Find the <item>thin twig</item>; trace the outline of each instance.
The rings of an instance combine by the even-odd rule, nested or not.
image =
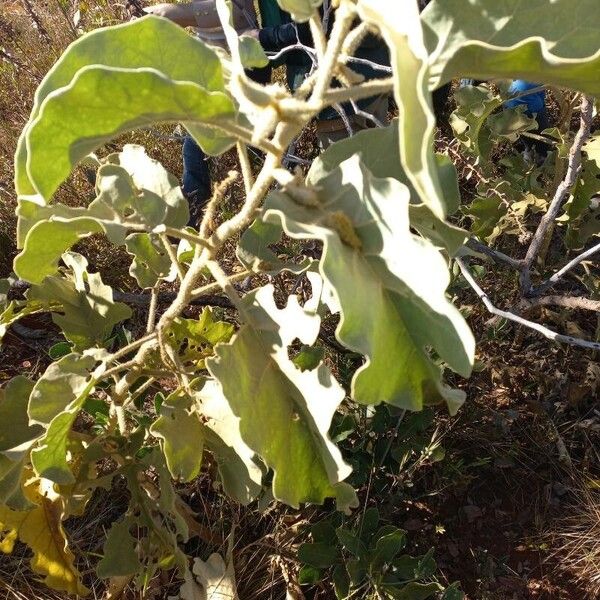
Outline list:
[[[506,264],[519,272],[523,264],[523,260],[515,259],[497,250],[493,249],[479,241],[471,237],[466,243],[466,246],[471,249],[492,258],[496,262]]]
[[[149,334],[153,332],[155,326],[157,309],[158,299],[158,283],[152,288],[151,293],[146,330],[145,332]]]
[[[571,270],[582,262],[600,251],[600,243],[599,243],[579,255],[573,259],[553,275],[546,281],[532,290],[532,295],[536,296],[540,295],[552,287]]]
[[[541,249],[564,201],[567,197],[577,180],[581,164],[582,147],[589,137],[593,111],[593,101],[587,96],[582,96],[580,125],[573,144],[569,152],[569,157],[567,173],[558,187],[548,210],[542,218],[529,247],[524,261],[524,265],[520,276],[521,292],[526,296],[530,296],[532,287],[531,280],[531,269],[539,255]]]
[[[177,256],[168,238],[165,234],[160,234],[159,237],[163,245],[172,264],[172,266],[175,270],[180,281],[183,281],[185,274],[181,265],[178,260]]]
[[[527,299],[523,301],[526,308],[533,308],[539,306],[560,306],[573,309],[582,309],[596,312],[600,312],[600,301],[582,297],[577,297],[550,295],[532,299]]]
[[[471,274],[468,268],[461,258],[455,258],[456,261],[462,273],[466,280],[478,296],[490,313],[522,325],[539,333],[549,339],[557,342],[594,350],[600,350],[600,343],[585,340],[557,333],[540,324],[533,322],[511,312],[502,310],[495,307],[488,296],[477,283]]]

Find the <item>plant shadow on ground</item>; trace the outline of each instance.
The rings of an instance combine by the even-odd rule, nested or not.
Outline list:
[[[585,502],[599,501],[581,493],[580,481],[599,481],[600,418],[593,405],[600,379],[594,354],[558,346],[488,316],[468,290],[459,289],[456,293],[478,338],[478,370],[469,382],[454,382],[465,390],[469,399],[456,418],[451,419],[440,409],[421,417],[386,415],[370,439],[364,440],[365,420],[381,418],[348,408],[344,417],[353,418],[356,426],[343,437],[344,414],[337,424],[339,441],[348,459],[356,465],[354,477],[363,509],[377,506],[383,521],[408,531],[408,552],[422,556],[433,546],[443,584],[459,580],[471,600],[537,599],[554,600],[593,597],[579,563],[565,560],[564,541],[581,523],[570,528],[562,521],[566,511],[585,511]],[[200,535],[187,545],[190,553],[204,557],[225,547],[223,541],[236,524],[235,564],[241,600],[285,598],[287,580],[297,577],[297,543],[308,541],[310,525],[330,515],[326,508],[308,507],[298,511],[271,504],[264,512],[235,506],[214,489],[210,463],[201,477],[179,491],[195,513]],[[8,274],[14,253],[15,199],[12,190],[12,156],[20,130],[27,119],[35,88],[49,67],[74,36],[71,12],[65,15],[58,0],[36,5],[43,30],[32,28],[31,17],[20,2],[6,1],[0,13],[0,46],[9,53],[0,64],[0,275]],[[32,317],[22,324],[49,332],[49,336],[35,340],[10,331],[0,354],[0,386],[17,374],[38,375],[50,361],[46,351],[55,340],[53,325],[46,317]],[[84,518],[67,522],[75,550],[96,560],[106,530],[125,508],[128,490],[118,486],[109,492],[100,491],[92,502],[93,510]],[[7,599],[62,597],[41,587],[28,569],[27,552],[21,546],[14,556],[0,558],[0,594]],[[95,237],[80,247],[108,283],[128,290],[128,257],[124,252],[117,256]],[[180,143],[168,137],[172,129],[164,129],[165,138],[144,131],[126,137],[127,142],[138,142],[173,172],[180,173]],[[79,26],[90,28],[124,19],[121,9],[100,1],[92,4]],[[61,201],[79,203],[94,191],[82,170],[59,190]],[[328,349],[326,360],[346,385],[357,358],[340,355]],[[508,302],[516,283],[488,270],[483,276],[488,289],[498,288]],[[144,597],[160,599],[177,590],[167,577],[155,581]],[[300,142],[295,153],[304,158],[315,157],[316,143],[310,131]],[[302,589],[307,598],[334,598],[330,585],[320,584]],[[230,154],[211,165],[216,180],[220,180],[236,163]],[[575,326],[593,331],[596,326],[589,317],[577,316]],[[418,427],[403,438],[402,427],[417,421]],[[104,591],[102,582],[89,580],[99,597]],[[335,323],[327,323],[324,336],[331,341]],[[229,201],[235,204],[243,190],[237,186]],[[462,181],[461,190],[468,192],[472,184]],[[234,265],[233,254],[224,261]],[[378,462],[367,459],[369,450]],[[278,285],[293,287],[285,280]]]

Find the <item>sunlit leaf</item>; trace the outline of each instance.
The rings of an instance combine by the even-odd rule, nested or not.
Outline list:
[[[294,238],[321,239],[325,245],[319,269],[342,307],[342,319],[335,334],[343,344],[367,357],[367,363],[357,371],[352,383],[352,396],[356,401],[367,404],[386,402],[419,411],[423,406],[445,398],[452,412],[461,404],[462,393],[448,388],[441,382],[441,373],[429,354],[430,347],[454,370],[466,376],[470,374],[474,350],[473,336],[460,314],[444,295],[450,277],[444,259],[431,244],[410,232],[408,218],[408,189],[395,179],[374,179],[355,156],[320,182],[321,207],[308,207],[297,203],[284,193],[273,193],[267,201],[262,218],[266,222],[282,224],[287,234]]]
[[[83,596],[88,594],[89,590],[81,583],[79,573],[74,565],[74,556],[69,548],[65,533],[61,522],[63,517],[61,500],[43,480],[34,479],[27,484],[26,497],[36,507],[27,511],[14,511],[0,504],[0,552],[11,553],[17,538],[28,546],[33,552],[31,566],[34,572],[43,576],[45,584],[53,589]]]
[[[430,53],[430,88],[434,89],[457,76],[466,76],[479,79],[502,78],[516,78],[568,87],[595,95],[600,94],[600,81],[596,75],[600,66],[600,50],[598,46],[598,32],[600,28],[600,15],[595,0],[553,0],[529,0],[525,8],[520,0],[482,0],[466,3],[462,0],[433,0],[424,11],[422,17],[426,31],[427,46]]]
[[[90,355],[80,355],[72,353],[50,365],[35,385],[30,396],[29,409],[30,422],[40,424],[46,427],[46,432],[32,451],[31,456],[32,463],[36,471],[40,476],[60,484],[68,485],[75,481],[67,460],[68,439],[73,424],[87,397],[93,388],[93,381],[89,373],[97,361]]]
[[[150,430],[153,435],[161,440],[161,445],[170,473],[175,480],[187,482],[192,480],[198,475],[202,462],[203,438],[203,427],[200,421],[200,416],[194,411],[191,399],[179,393],[173,393],[162,403],[160,416],[153,424]]]
[[[208,369],[221,385],[223,394],[232,411],[240,420],[240,434],[245,443],[257,453],[274,472],[273,491],[274,497],[295,507],[304,502],[321,502],[328,497],[336,497],[341,509],[346,510],[356,502],[350,487],[341,482],[350,474],[350,468],[342,460],[340,452],[330,440],[327,433],[334,412],[344,397],[344,392],[323,363],[316,370],[301,372],[288,358],[288,347],[296,338],[311,346],[318,334],[320,322],[319,316],[300,307],[295,297],[289,297],[287,307],[279,310],[274,303],[272,286],[266,286],[244,297],[244,324],[230,343],[217,346],[215,356],[206,360]]]
[[[183,29],[166,19],[149,16],[113,27],[97,29],[83,36],[71,45],[45,77],[37,91],[30,121],[20,138],[15,162],[17,194],[22,195],[35,195],[36,191],[29,179],[26,169],[27,156],[32,150],[26,146],[26,135],[31,124],[39,115],[43,101],[53,92],[69,85],[80,70],[91,65],[102,65],[108,67],[133,70],[143,68],[152,68],[173,81],[189,81],[211,92],[225,92],[222,66],[215,52],[198,39],[188,35]],[[187,56],[183,62],[180,56]],[[168,43],[161,43],[168,38]]]
[[[408,187],[410,191],[409,215],[411,226],[415,228],[425,237],[437,245],[444,246],[452,256],[463,244],[467,235],[465,231],[437,217],[427,205],[421,203],[408,178],[401,163],[398,133],[398,121],[394,120],[389,127],[364,130],[349,138],[333,144],[314,160],[307,176],[307,184],[316,185],[343,162],[354,155],[359,154],[364,165],[376,177],[381,178],[390,177],[396,179]],[[457,211],[460,202],[456,169],[447,156],[436,153],[438,171],[444,193],[444,200],[448,215]],[[381,148],[387,148],[382,154]]]
[[[400,159],[408,178],[413,185],[420,199],[438,218],[443,219],[448,212],[444,198],[433,149],[433,136],[435,124],[431,96],[428,89],[428,53],[424,42],[417,1],[391,3],[386,0],[360,0],[357,5],[359,13],[363,19],[379,27],[389,48],[394,75],[395,96],[399,111],[399,135]]]
[[[104,284],[99,273],[87,273],[87,259],[74,253],[66,253],[63,257],[64,262],[72,269],[73,275],[69,277],[48,277],[38,286],[32,286],[26,296],[50,308],[56,303],[60,303],[60,312],[53,313],[53,320],[61,329],[66,338],[72,342],[74,351],[81,351],[97,344],[102,345],[109,336],[116,324],[132,316],[131,308],[122,303],[114,302],[112,288]],[[80,261],[82,269],[77,277],[75,273],[75,260]]]

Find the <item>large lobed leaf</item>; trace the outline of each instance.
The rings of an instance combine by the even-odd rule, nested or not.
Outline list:
[[[423,236],[439,246],[443,247],[453,256],[468,237],[465,231],[437,217],[427,205],[419,202],[418,195],[412,186],[401,163],[400,156],[398,121],[394,120],[388,127],[368,129],[332,145],[314,160],[307,177],[307,184],[316,185],[343,162],[356,154],[360,155],[363,165],[377,178],[391,177],[398,180],[409,188],[411,201],[409,205],[410,226],[416,228]],[[456,212],[460,203],[460,199],[456,169],[448,157],[442,154],[435,154],[439,176],[444,190],[446,207],[449,214]],[[267,241],[263,232],[258,232],[253,228],[253,232],[259,234],[253,248],[260,248],[260,240]],[[271,240],[275,241],[275,232],[271,231]],[[245,248],[250,240],[246,237]],[[262,228],[269,227],[265,223]]]
[[[289,297],[287,307],[281,310],[274,304],[273,287],[269,285],[247,295],[243,301],[245,323],[229,343],[217,346],[215,356],[206,361],[208,370],[220,384],[220,390],[231,411],[239,420],[239,429],[242,441],[274,471],[273,493],[276,498],[292,506],[305,502],[322,503],[327,497],[335,497],[341,511],[357,505],[353,489],[343,482],[351,470],[327,434],[334,413],[344,397],[344,392],[325,365],[321,364],[315,370],[302,372],[288,357],[288,346],[296,339],[312,346],[318,334],[321,319],[313,311],[299,306],[295,297]]]
[[[86,208],[74,208],[59,204],[41,207],[25,199],[21,199],[18,210],[19,220],[18,240],[24,249],[15,259],[14,268],[19,278],[41,285],[45,277],[56,272],[60,256],[80,239],[94,233],[104,232],[113,244],[125,244],[134,258],[130,271],[142,287],[152,287],[160,277],[169,275],[171,263],[156,235],[147,233],[133,233],[128,236],[130,230],[144,228],[150,231],[162,224],[174,227],[184,227],[189,215],[188,206],[176,179],[156,161],[148,157],[141,146],[126,144],[121,153],[109,155],[97,171],[97,198]]]
[[[34,385],[32,381],[22,376],[16,376],[0,392],[0,504],[15,510],[25,510],[32,507],[32,503],[25,496],[22,488],[23,470],[27,464],[30,448],[37,438],[43,433],[43,429],[38,425],[29,423],[27,409],[30,395]]]
[[[321,204],[308,206],[298,203],[284,192],[273,193],[267,200],[261,220],[281,226],[292,238],[319,239],[325,244],[319,269],[341,308],[341,320],[336,335],[344,345],[364,355],[368,360],[355,374],[352,384],[352,396],[356,401],[366,404],[390,403],[403,408],[419,410],[425,405],[445,399],[453,413],[464,399],[462,392],[449,389],[442,383],[440,370],[431,354],[432,349],[456,372],[468,377],[473,363],[474,339],[465,321],[444,294],[450,278],[446,264],[436,247],[411,233],[408,218],[409,192],[398,180],[374,178],[355,155],[319,182]]]
[[[413,0],[406,2],[390,2],[386,0],[359,0],[357,7],[362,19],[375,25],[380,29],[389,48],[394,75],[394,90],[399,112],[399,141],[401,162],[408,178],[417,192],[420,199],[433,213],[436,217],[443,219],[448,212],[447,206],[433,149],[433,136],[435,125],[431,96],[428,90],[428,53],[425,46],[417,2]]]
[[[86,399],[93,389],[94,381],[91,376],[91,372],[97,361],[91,354],[80,355],[72,353],[51,364],[35,385],[31,393],[28,410],[31,423],[42,425],[46,430],[31,453],[31,460],[36,473],[40,476],[62,485],[72,484],[75,480],[68,462],[68,446],[71,429]]]
[[[47,150],[28,139],[34,126],[40,136],[48,129],[40,123],[40,114],[47,110],[46,103],[50,105],[50,111],[56,117],[67,104],[79,98],[92,107],[95,93],[105,97],[98,129],[92,133],[95,143],[90,140],[76,149],[62,148],[64,169],[65,152],[72,163],[82,159],[84,147],[99,146],[106,131],[109,115],[113,112],[113,128],[116,122],[114,114],[120,103],[124,111],[120,127],[132,128],[141,124],[134,121],[143,114],[147,115],[144,124],[166,117],[166,113],[178,114],[176,119],[190,122],[195,132],[201,133],[196,123],[206,116],[201,108],[194,110],[185,105],[185,98],[204,98],[205,107],[214,102],[213,114],[226,107],[229,113],[232,109],[223,96],[225,89],[222,65],[215,52],[168,20],[151,16],[118,26],[99,29],[85,35],[70,46],[46,76],[37,91],[31,117],[20,138],[15,158],[16,188],[19,196],[35,196],[40,201],[47,201],[46,193],[53,194],[56,178],[68,175],[54,167],[54,177],[46,182],[43,170],[30,172],[30,163],[35,164],[38,151],[53,154],[60,151],[55,141]],[[72,124],[70,130],[85,124],[86,117],[92,119],[91,128],[98,115],[85,115],[85,105],[79,105],[68,116]],[[211,136],[214,140],[206,140],[205,149],[221,151],[230,144]],[[151,90],[137,87],[141,83],[151,83],[163,97],[154,99],[146,94]],[[170,107],[162,117],[156,112],[157,103]],[[178,83],[183,83],[182,106],[177,101]],[[60,144],[68,143],[68,134],[59,136]],[[169,106],[169,97],[176,99]],[[90,69],[89,74],[76,83]],[[64,96],[66,89],[72,90]],[[54,138],[46,138],[42,143]],[[38,189],[39,184],[45,191]]]
[[[597,76],[600,65],[600,13],[596,0],[478,0],[472,3],[461,0],[433,0],[422,15],[430,58],[430,88],[434,89],[457,76],[468,76],[480,79],[510,77],[568,87],[594,95],[600,94],[600,80]]]

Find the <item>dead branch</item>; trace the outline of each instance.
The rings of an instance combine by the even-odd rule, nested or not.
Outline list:
[[[600,251],[600,243],[599,243],[574,258],[561,269],[558,271],[546,281],[532,290],[532,295],[536,296],[540,295],[552,287],[571,270],[582,262]]]
[[[590,299],[582,297],[573,297],[565,296],[551,295],[533,299],[523,299],[523,306],[528,309],[540,306],[561,306],[566,308],[587,310],[591,311],[600,312],[600,301]]]
[[[593,350],[600,350],[600,343],[594,342],[560,334],[542,325],[526,319],[512,312],[499,309],[494,305],[488,296],[477,283],[462,258],[455,258],[456,261],[465,279],[476,293],[487,309],[492,314],[519,324],[538,332],[548,339],[558,342]]]
[[[531,281],[531,269],[539,255],[541,249],[564,201],[568,196],[576,182],[581,166],[582,147],[589,137],[593,112],[593,101],[587,96],[582,96],[580,126],[569,153],[568,169],[563,181],[559,184],[548,210],[541,220],[528,249],[520,276],[521,289],[524,296],[531,295],[532,286]]]

